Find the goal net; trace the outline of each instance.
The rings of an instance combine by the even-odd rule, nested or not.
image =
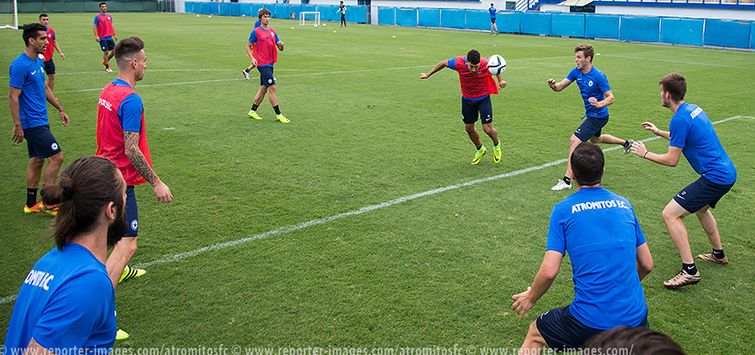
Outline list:
[[[314,26],[316,27],[320,25],[320,13],[318,12],[300,12],[299,14],[300,26],[305,26],[309,25]],[[8,1],[6,0],[0,0],[1,1]]]
[[[0,29],[18,29],[18,17],[17,4],[16,0],[0,0]]]

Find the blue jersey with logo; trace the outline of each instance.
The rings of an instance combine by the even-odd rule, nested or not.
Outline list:
[[[621,325],[636,327],[642,322],[647,313],[647,307],[644,297],[644,293],[636,268],[636,248],[647,242],[631,205],[625,198],[601,187],[595,188],[582,188],[554,206],[551,216],[546,249],[569,255],[572,267],[575,298],[569,308],[572,315],[585,325],[594,329],[607,330]]]
[[[725,151],[706,113],[699,106],[683,102],[670,122],[670,146],[681,148],[684,155],[694,170],[708,181],[722,185],[733,184],[736,180],[737,174],[733,163]]]
[[[26,129],[46,125],[48,125],[48,113],[46,103],[44,64],[39,57],[32,59],[22,52],[11,64],[9,68],[9,86],[13,88],[21,89],[21,93],[19,97],[19,111],[22,128]]]
[[[14,306],[1,355],[13,355],[16,350],[26,348],[33,337],[39,344],[55,353],[62,354],[109,354],[113,346],[117,329],[116,324],[114,289],[105,267],[89,250],[78,244],[66,243],[61,250],[54,248],[39,260],[25,279]],[[73,348],[83,349],[87,352],[72,352]]]
[[[610,86],[606,77],[601,71],[594,67],[586,74],[576,67],[568,73],[566,78],[571,81],[576,81],[585,106],[585,115],[589,117],[604,118],[609,116],[608,107],[598,108],[591,105],[588,101],[590,97],[594,97],[600,102],[605,98],[604,93],[611,90]]]
[[[489,7],[489,11],[490,17],[491,19],[496,17],[497,10],[493,7],[491,7],[490,9]]]

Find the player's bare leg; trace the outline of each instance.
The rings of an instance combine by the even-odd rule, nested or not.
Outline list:
[[[34,189],[38,188],[39,181],[41,176],[42,170],[44,164],[44,160],[33,157],[29,159],[29,163],[27,169],[26,179],[26,183],[28,188],[34,188]]]
[[[49,86],[51,91],[54,91],[55,81],[55,74],[50,74],[52,75],[48,75],[47,80],[48,86]]]
[[[48,165],[44,173],[43,182],[43,187],[48,186],[54,185],[56,180],[58,176],[59,171],[63,163],[63,159],[64,155],[63,152],[60,152],[48,158]]]
[[[114,288],[118,286],[121,277],[126,266],[136,252],[138,247],[137,238],[136,236],[132,237],[124,237],[114,246],[111,254],[106,261],[106,269],[110,278]]]
[[[614,136],[609,134],[603,134],[598,137],[593,137],[589,140],[593,143],[615,144],[624,146],[624,154],[628,154],[634,141],[630,140],[625,140]]]
[[[717,226],[717,222],[710,209],[708,205],[695,213],[698,218],[710,241],[713,249],[722,249],[722,243],[721,243],[719,231]]]
[[[524,341],[521,347],[520,346],[519,354],[522,355],[540,354],[541,351],[547,344],[545,340],[537,328],[536,324],[537,323],[533,321],[530,325],[528,332]]]
[[[694,284],[700,281],[700,274],[697,270],[694,261],[688,239],[688,234],[683,219],[690,213],[672,199],[663,210],[662,215],[671,239],[678,251],[682,261],[682,270],[674,277],[664,282],[664,286],[671,288],[676,288]]]
[[[494,163],[500,163],[502,156],[502,152],[500,143],[497,131],[491,122],[490,124],[483,124],[483,129],[486,134],[490,137],[493,142],[493,159]]]
[[[256,120],[262,120],[262,117],[257,114],[256,110],[262,102],[268,90],[268,86],[263,86],[261,85],[254,97],[252,106],[248,113],[249,117]]]
[[[273,85],[268,88],[269,93],[268,97],[271,104],[276,114],[276,119],[280,122],[285,124],[290,122],[281,112],[279,106],[279,102],[276,93],[276,87],[277,86]]]
[[[574,179],[574,175],[572,169],[570,159],[571,155],[574,150],[581,142],[581,141],[576,135],[572,135],[570,138],[569,145],[569,152],[567,158],[567,168],[565,174],[565,176],[569,177],[570,179]]]
[[[480,140],[479,134],[476,129],[474,124],[465,124],[465,130],[467,133],[470,139],[475,146],[475,147],[479,149],[482,145],[481,141]]]

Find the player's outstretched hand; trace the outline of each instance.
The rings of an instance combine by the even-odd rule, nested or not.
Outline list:
[[[644,122],[640,125],[645,129],[651,131],[653,134],[658,135],[660,131],[657,127],[657,126],[650,122]]]
[[[636,154],[637,156],[644,157],[647,153],[647,149],[642,141],[635,141],[631,147],[632,153]]]
[[[507,86],[507,82],[503,80],[502,79],[499,83],[498,87],[502,89],[505,88]]]
[[[588,100],[588,101],[592,106],[597,107],[598,107],[598,103],[599,101],[594,97],[590,97]]]
[[[59,114],[61,121],[62,125],[65,127],[67,127],[68,126],[70,122],[70,118],[69,117],[65,111],[60,111]]]
[[[430,74],[428,73],[421,73],[420,78],[421,79],[426,79],[430,77]]]
[[[22,128],[20,124],[18,125],[14,125],[14,127],[12,131],[12,141],[16,143],[20,143],[23,142],[24,138],[24,133]]]
[[[162,202],[167,203],[172,201],[173,196],[168,186],[161,181],[158,181],[154,188],[154,191],[158,201]]]
[[[529,293],[532,287],[528,287],[527,290],[521,293],[513,295],[512,298],[515,301],[512,306],[512,309],[516,311],[520,319],[524,319],[525,314],[535,305],[529,300]]]
[[[550,88],[554,90],[556,89],[556,84],[557,84],[555,80],[551,78],[547,80],[547,82]]]

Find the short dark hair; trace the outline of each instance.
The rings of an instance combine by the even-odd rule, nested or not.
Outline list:
[[[106,2],[102,2],[100,3],[99,3],[98,7],[101,7],[103,5],[107,5]]]
[[[573,151],[570,158],[573,173],[578,184],[582,186],[591,186],[600,183],[603,175],[604,165],[604,155],[601,149],[595,144],[587,142],[582,142]]]
[[[54,225],[53,237],[58,248],[62,249],[63,245],[73,240],[79,235],[89,232],[97,226],[97,221],[103,207],[112,202],[119,206],[123,204],[122,190],[124,182],[118,173],[118,169],[114,163],[106,158],[93,156],[77,159],[62,172],[58,182],[54,185],[45,186],[42,191],[42,196],[45,203],[58,205],[59,209]]]
[[[474,49],[471,49],[467,54],[467,61],[475,65],[480,63],[481,57],[480,52]]]
[[[139,52],[144,49],[144,42],[138,37],[129,37],[119,41],[114,50],[114,55],[119,68],[126,65],[132,58],[133,60],[133,55]]]
[[[685,355],[683,349],[667,335],[644,327],[631,328],[622,326],[606,331],[594,336],[586,341],[582,348],[587,349],[596,349],[607,350],[626,349],[635,354],[650,355]]]
[[[585,57],[590,57],[590,62],[592,62],[594,57],[594,49],[592,45],[586,44],[580,44],[575,47],[574,53],[575,52],[576,53],[580,51],[582,51]]]
[[[29,47],[29,38],[37,38],[39,32],[46,32],[46,27],[38,23],[30,23],[32,24],[27,24],[22,27],[23,32],[22,33],[22,37],[26,46]]]
[[[43,17],[49,17],[49,15],[45,13],[41,13],[38,18],[41,19]]]
[[[662,90],[670,94],[672,99],[677,102],[682,101],[686,94],[687,85],[686,84],[686,79],[681,74],[676,72],[672,72],[664,76],[659,82],[661,86]]]
[[[270,11],[265,8],[261,8],[258,12],[258,19],[260,19],[265,15],[271,15]]]

